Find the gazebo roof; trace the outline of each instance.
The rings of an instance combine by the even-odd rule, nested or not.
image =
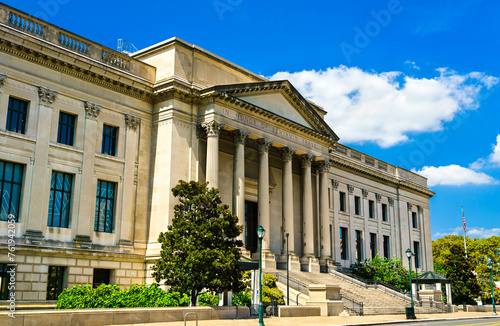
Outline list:
[[[441,275],[434,272],[428,271],[429,272],[424,272],[418,275],[416,278],[412,279],[412,283],[416,283],[425,284],[447,283],[452,283],[447,279]]]

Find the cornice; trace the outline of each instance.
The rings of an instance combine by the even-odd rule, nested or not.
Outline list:
[[[302,109],[301,112],[306,116],[306,120],[316,127],[322,134],[329,134],[331,139],[336,142],[340,139],[334,132],[323,120],[312,106],[293,86],[288,80],[283,80],[279,81],[273,81],[226,85],[220,85],[209,88],[201,92],[203,94],[213,92],[229,95],[237,94],[261,92],[265,92],[278,90],[282,92],[289,101]],[[244,100],[239,100],[242,101],[246,103]]]
[[[400,188],[406,188],[410,190],[418,192],[427,196],[431,197],[436,194],[427,188],[417,184],[410,181],[402,180],[399,179],[394,176],[389,175],[380,171],[376,171],[365,166],[363,166],[355,162],[351,162],[342,158],[335,156],[330,156],[332,165],[338,167],[353,171],[357,173],[367,175],[373,178],[389,183],[395,187]]]
[[[286,126],[286,127],[295,129],[303,133],[321,140],[328,143],[329,146],[333,146],[336,142],[334,139],[316,131],[301,125],[286,118],[277,115],[272,112],[250,103],[224,93],[216,91],[213,91],[209,93],[201,95],[202,104],[206,104],[217,103],[225,105],[230,104],[249,111],[262,117]]]
[[[135,98],[148,102],[152,102],[152,87],[142,85],[144,89],[129,85],[120,80],[120,76],[115,77],[108,74],[101,74],[91,70],[92,66],[90,66],[86,63],[75,60],[68,62],[64,60],[59,56],[52,55],[40,52],[40,46],[34,46],[31,49],[25,39],[20,45],[0,35],[0,51],[49,68],[78,78]]]

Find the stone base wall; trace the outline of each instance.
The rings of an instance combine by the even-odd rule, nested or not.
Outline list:
[[[142,255],[136,255],[113,253],[105,253],[90,252],[84,255],[69,251],[63,254],[60,249],[55,252],[45,251],[37,249],[43,252],[16,252],[15,261],[17,265],[15,276],[15,295],[16,301],[46,301],[47,297],[47,290],[49,274],[49,268],[52,266],[64,267],[63,288],[71,288],[76,285],[93,284],[94,269],[110,269],[110,284],[115,284],[120,286],[120,288],[128,288],[132,283],[143,284],[146,280],[146,265]],[[13,262],[0,261],[0,263],[8,264]]]

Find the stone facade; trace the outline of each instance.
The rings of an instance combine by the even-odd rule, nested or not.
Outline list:
[[[173,38],[130,55],[117,52],[5,5],[0,5],[0,165],[13,173],[1,175],[4,193],[0,222],[0,264],[17,263],[16,298],[25,301],[47,300],[49,287],[108,282],[126,287],[133,283],[151,282],[150,268],[159,254],[158,233],[166,230],[173,217],[173,207],[176,203],[170,191],[180,179],[203,181],[221,189],[222,199],[238,217],[245,230],[241,237],[245,243],[244,254],[250,256],[256,249],[255,229],[261,224],[267,231],[263,243],[264,261],[267,266],[283,268],[287,232],[292,268],[305,271],[318,270],[326,271],[335,265],[344,267],[375,254],[403,257],[407,248],[418,249],[419,270],[432,270],[429,198],[433,196],[423,177],[368,156],[338,143],[339,138],[323,119],[326,111],[302,97],[288,81],[271,81],[177,38]],[[15,260],[8,261],[9,239],[15,239]],[[7,214],[15,215],[16,223],[7,222]],[[15,228],[15,236],[9,237],[9,229]]]

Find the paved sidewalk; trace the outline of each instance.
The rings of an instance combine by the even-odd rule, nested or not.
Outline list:
[[[493,317],[491,312],[487,313],[477,313],[457,312],[449,314],[421,314],[417,315],[417,320],[407,320],[405,315],[377,315],[373,316],[321,317],[306,317],[284,318],[273,317],[265,318],[264,322],[266,326],[303,326],[312,325],[316,326],[337,325],[377,325],[378,323],[389,324],[404,324],[406,321],[411,322],[420,322],[424,325],[433,325],[432,321],[442,319],[481,318],[487,317],[498,318],[500,323],[500,317]],[[241,319],[239,320],[205,320],[199,321],[199,326],[256,326],[258,323],[258,319]],[[133,324],[133,326],[183,326],[185,322],[166,322],[164,323]],[[193,316],[189,316],[187,326],[196,325]]]

